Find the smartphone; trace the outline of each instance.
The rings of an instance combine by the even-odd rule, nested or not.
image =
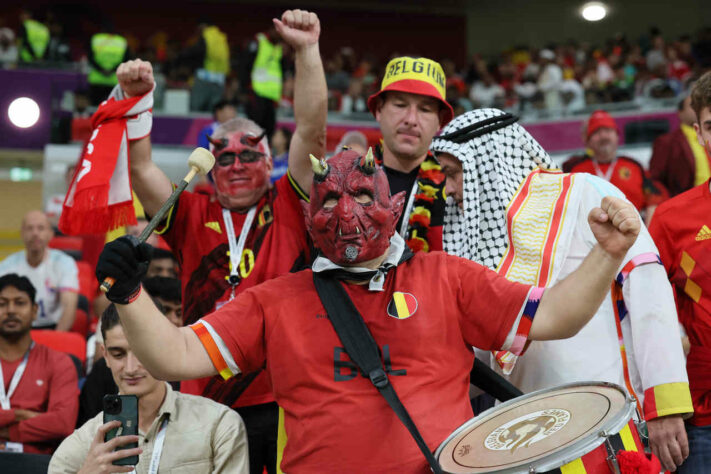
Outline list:
[[[137,396],[133,395],[116,395],[110,394],[103,397],[103,422],[105,423],[116,420],[122,422],[120,427],[109,430],[105,436],[105,443],[118,436],[131,435],[138,435],[138,403]],[[138,454],[113,461],[112,465],[137,465],[139,460]],[[135,448],[139,447],[137,442],[122,445],[115,449],[119,450]]]

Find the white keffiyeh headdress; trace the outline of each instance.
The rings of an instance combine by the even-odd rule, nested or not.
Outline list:
[[[478,109],[459,116],[447,125],[439,136],[432,141],[431,150],[436,153],[443,152],[451,154],[460,160],[463,166],[463,201],[461,210],[452,199],[448,199],[445,217],[443,243],[445,252],[478,262],[492,269],[496,269],[507,246],[506,213],[507,206],[525,178],[540,165],[543,169],[556,169],[555,165],[547,153],[523,127],[515,123],[517,118],[498,109]]]

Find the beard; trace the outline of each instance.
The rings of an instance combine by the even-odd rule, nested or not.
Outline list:
[[[597,146],[596,153],[596,158],[603,158],[609,161],[615,158],[614,157],[616,152],[616,148],[615,144],[611,141],[606,141],[601,143]]]
[[[17,329],[13,330],[8,330],[3,327],[5,326],[0,326],[0,338],[7,340],[8,342],[15,343],[21,339],[30,332],[31,326],[23,326]]]

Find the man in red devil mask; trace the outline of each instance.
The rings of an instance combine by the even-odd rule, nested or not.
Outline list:
[[[369,153],[364,156],[346,150],[325,161],[312,158],[314,174],[310,203],[304,207],[309,230],[321,253],[310,270],[284,275],[243,292],[228,304],[188,327],[176,328],[165,319],[138,285],[146,247],[127,236],[106,245],[97,267],[97,278],[113,277],[117,282],[107,296],[116,303],[130,345],[149,372],[162,379],[173,380],[217,374],[227,378],[265,366],[277,401],[283,409],[287,440],[280,468],[286,472],[428,472],[427,463],[394,412],[347,355],[314,288],[314,272],[339,280],[380,348],[386,373],[430,449],[434,449],[457,427],[473,416],[468,398],[469,374],[474,358],[472,346],[523,352],[526,340],[570,337],[583,327],[605,297],[624,255],[639,233],[640,223],[632,204],[608,197],[589,216],[590,227],[599,242],[574,274],[547,290],[509,281],[477,263],[440,252],[411,254],[394,227],[402,208],[403,193],[390,197],[386,174]]]
[[[288,272],[300,270],[311,260],[307,233],[299,201],[308,197],[312,176],[308,153],[323,154],[325,142],[327,91],[319,50],[320,24],[316,14],[300,10],[289,10],[273,23],[281,36],[295,51],[296,79],[294,111],[296,126],[289,152],[288,173],[271,187],[269,176],[273,166],[267,138],[261,128],[249,119],[237,118],[222,124],[209,139],[217,161],[210,175],[215,187],[214,197],[188,192],[183,193],[159,230],[176,255],[181,267],[184,324],[192,324],[202,316],[220,307],[248,288]],[[186,381],[180,388],[184,392],[203,395],[236,408],[247,426],[251,471],[261,473],[265,465],[270,473],[275,472],[278,411],[267,378],[258,366],[252,372],[226,382],[219,378]],[[171,182],[151,160],[150,138],[131,141],[131,175],[133,187],[148,215],[155,214],[173,190]],[[136,60],[121,65],[117,72],[120,86],[129,97],[151,91],[153,80],[150,63]]]

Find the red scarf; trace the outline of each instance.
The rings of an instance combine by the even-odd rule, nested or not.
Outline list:
[[[92,118],[92,136],[85,146],[65,199],[59,223],[59,229],[64,233],[70,235],[102,233],[119,226],[136,223],[129,172],[129,139],[126,126],[127,120],[151,108],[153,96],[149,93],[143,96],[120,100],[112,97],[102,103]]]

